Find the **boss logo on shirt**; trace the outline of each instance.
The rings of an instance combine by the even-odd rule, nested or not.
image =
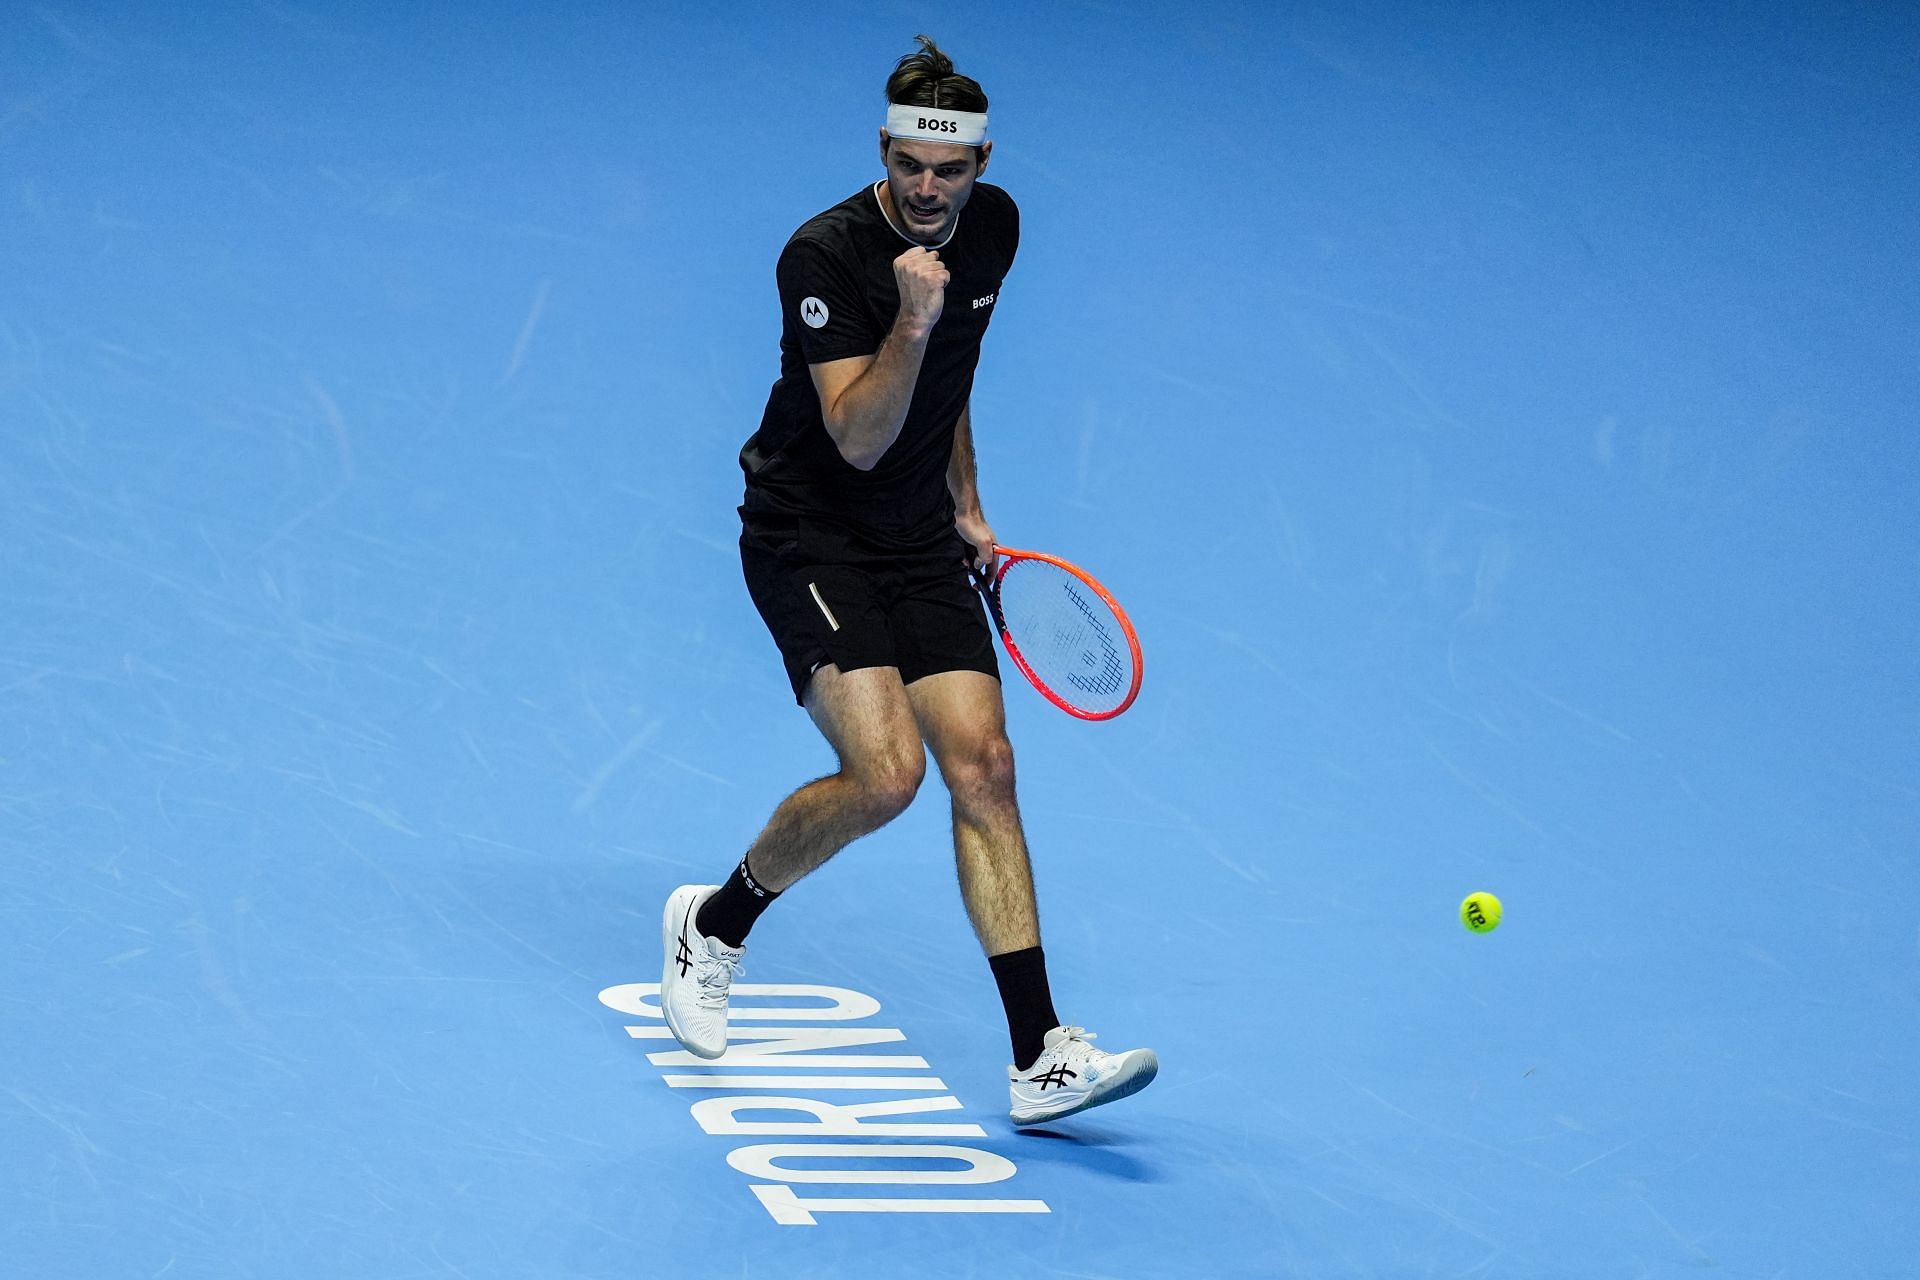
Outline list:
[[[957,133],[959,129],[958,123],[950,120],[929,119],[921,116],[918,120],[918,128],[923,131]]]
[[[809,327],[819,329],[828,323],[829,311],[825,303],[816,297],[809,296],[800,303],[800,316]]]
[[[973,300],[972,305],[973,309],[979,309],[983,307],[992,305],[997,298],[997,294],[990,294],[984,297]]]

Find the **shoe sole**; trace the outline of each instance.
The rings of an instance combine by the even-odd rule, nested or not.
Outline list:
[[[1141,1091],[1156,1078],[1158,1068],[1157,1057],[1150,1051],[1137,1051],[1141,1055],[1133,1064],[1074,1104],[1063,1108],[1040,1111],[1024,1109],[1011,1112],[1011,1119],[1016,1126],[1029,1127],[1076,1114],[1107,1103],[1123,1099]]]
[[[687,894],[677,890],[669,898],[663,913],[662,932],[663,964],[661,986],[661,1005],[664,1021],[684,1050],[700,1058],[711,1060],[723,1056],[727,1046],[723,1044],[713,1051],[689,1041],[675,1022],[664,993],[673,975],[681,924],[700,896],[697,890]]]

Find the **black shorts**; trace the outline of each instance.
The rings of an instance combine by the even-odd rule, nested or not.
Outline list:
[[[907,553],[876,546],[846,526],[801,517],[758,515],[745,519],[740,542],[744,574],[750,595],[780,650],[797,701],[802,703],[814,670],[830,662],[843,671],[886,666],[897,667],[907,685],[929,675],[958,670],[978,671],[999,678],[997,660],[983,605],[965,568],[970,550],[956,532],[948,545]]]

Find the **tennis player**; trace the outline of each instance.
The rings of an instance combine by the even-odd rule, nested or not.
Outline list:
[[[981,346],[1019,242],[1018,210],[1006,191],[980,181],[990,159],[985,94],[925,35],[890,75],[879,149],[886,176],[801,225],[779,256],[776,273],[783,320],[781,371],[757,429],[739,454],[746,480],[740,545],[747,587],[781,653],[795,696],[837,754],[839,769],[784,799],[723,885],[682,885],[664,908],[662,1006],[667,1024],[690,1053],[716,1059],[727,1050],[727,997],[753,923],[785,891],[844,847],[900,815],[919,791],[930,749],[949,793],[960,891],[999,988],[1011,1037],[1011,1118],[1034,1125],[1137,1093],[1158,1071],[1152,1050],[1103,1053],[1083,1028],[1062,1024],[1051,999],[993,644],[967,565],[992,566],[996,544],[977,492],[969,398]]]

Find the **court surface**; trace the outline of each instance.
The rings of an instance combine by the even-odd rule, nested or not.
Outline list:
[[[53,0],[0,15],[0,1272],[21,1277],[1887,1277],[1920,1275],[1920,642],[1915,229],[1920,20],[1911,6],[1057,6],[223,5],[118,9]],[[724,874],[784,791],[830,768],[738,580],[735,458],[776,371],[775,254],[797,223],[875,178],[885,71],[927,29],[993,96],[995,180],[1022,202],[1024,243],[987,344],[974,405],[984,500],[1001,538],[1085,562],[1130,606],[1148,654],[1145,691],[1124,718],[1090,727],[1008,688],[1055,990],[1064,1016],[1163,1060],[1151,1090],[1038,1135],[1006,1123],[1004,1025],[954,891],[941,790],[788,895],[751,940],[758,1065],[676,1066],[647,1006],[665,894]],[[1505,899],[1500,930],[1471,936],[1454,913],[1475,888]]]

